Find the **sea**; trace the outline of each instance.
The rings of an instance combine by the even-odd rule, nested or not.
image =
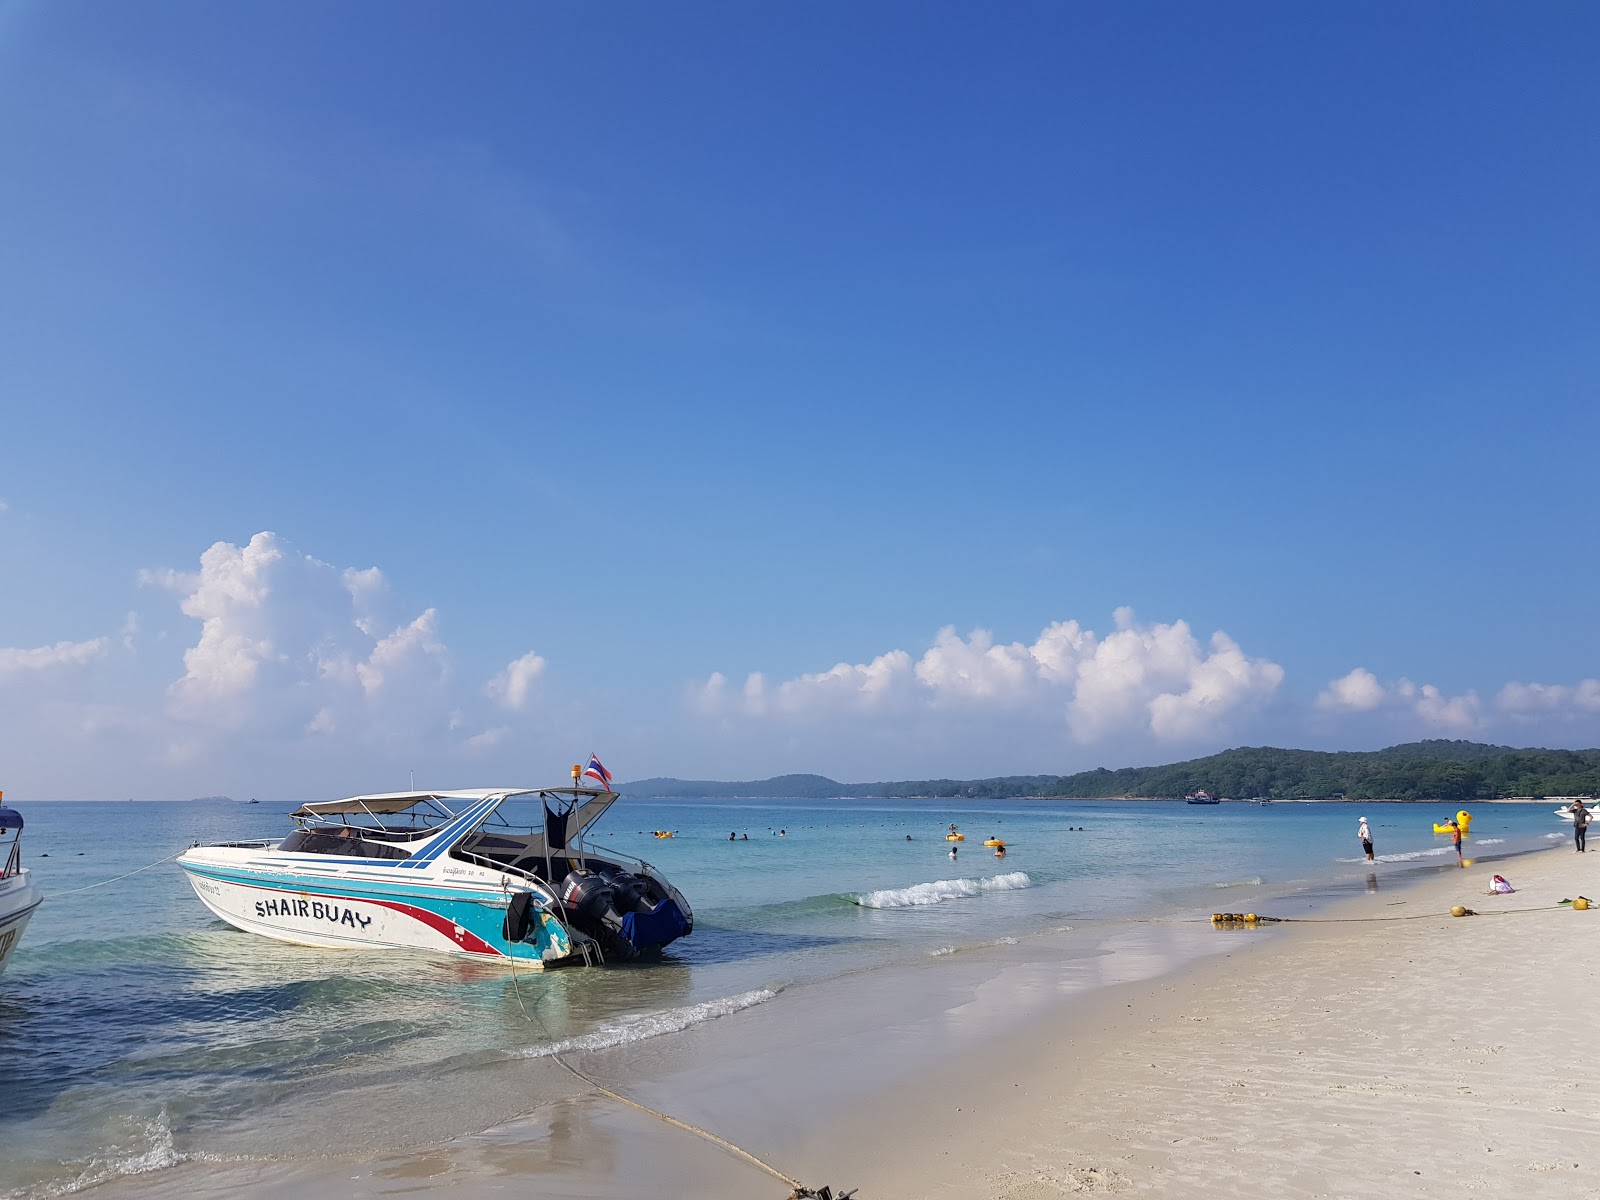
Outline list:
[[[25,863],[46,895],[0,985],[0,1197],[52,1197],[198,1160],[239,1163],[413,1146],[489,1127],[535,1108],[549,1079],[540,1066],[556,1052],[607,1048],[644,1057],[684,1032],[766,1004],[786,989],[915,969],[924,982],[981,947],[1009,947],[1078,930],[1086,940],[1073,953],[1115,955],[1106,933],[1125,921],[1170,922],[1207,930],[1212,911],[1307,914],[1343,896],[1403,889],[1407,881],[1456,866],[1451,842],[1431,829],[1456,810],[1447,804],[1092,802],[1051,801],[653,800],[623,796],[590,832],[589,844],[641,856],[662,870],[691,902],[696,929],[652,963],[532,972],[423,953],[316,949],[283,944],[230,928],[200,905],[172,858],[192,843],[283,835],[294,802],[23,802]],[[1477,871],[1515,876],[1515,855],[1571,838],[1548,804],[1475,804],[1466,853]],[[1371,821],[1379,861],[1365,863],[1354,831],[1361,815]],[[1007,843],[1003,860],[982,843],[993,836]],[[967,840],[947,842],[951,823]]]

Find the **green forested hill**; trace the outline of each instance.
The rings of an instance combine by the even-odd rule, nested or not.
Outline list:
[[[947,779],[845,785],[818,775],[790,775],[762,781],[736,783],[651,779],[625,786],[634,796],[792,798],[847,797],[876,798],[995,798],[1041,796],[1101,798],[1128,796],[1176,798],[1200,788],[1231,798],[1315,799],[1342,796],[1349,799],[1456,800],[1600,793],[1600,750],[1523,749],[1459,741],[1431,740],[1366,752],[1327,752],[1245,746],[1203,758],[1161,766],[1095,770],[1067,776],[1026,776],[964,781]]]

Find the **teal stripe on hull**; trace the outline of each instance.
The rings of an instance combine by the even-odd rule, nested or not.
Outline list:
[[[503,957],[512,948],[505,940],[503,932],[507,895],[499,890],[445,895],[400,883],[294,875],[181,864],[186,872],[223,883],[295,895],[309,895],[357,901],[399,903],[421,909],[461,927],[495,949]],[[535,942],[515,943],[515,956],[518,960],[545,961],[548,950],[552,959],[571,954],[571,939],[557,918],[542,911],[536,925]]]

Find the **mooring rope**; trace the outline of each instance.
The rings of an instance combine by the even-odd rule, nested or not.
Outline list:
[[[46,893],[46,899],[74,894],[104,886],[127,878],[177,858],[186,851],[188,847],[175,853],[120,875],[78,888],[63,891]]]
[[[700,1137],[744,1160],[791,1187],[789,1200],[832,1200],[833,1194],[830,1188],[812,1189],[753,1154],[712,1132],[648,1106],[605,1086],[568,1061],[559,1050],[552,1050],[549,1057],[576,1078],[595,1090],[621,1103],[658,1118],[671,1125]],[[508,940],[508,948],[514,992],[523,1015],[530,1024],[536,1024],[546,1037],[555,1040],[543,1020],[530,1012],[521,994],[514,947]],[[840,1193],[837,1200],[847,1200],[854,1195],[854,1191]]]

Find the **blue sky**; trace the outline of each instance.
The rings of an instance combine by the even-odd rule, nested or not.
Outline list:
[[[1427,735],[1553,745],[1600,744],[1596,449],[1599,445],[1596,12],[1591,5],[705,5],[145,4],[0,6],[0,770],[12,795],[311,795],[418,782],[544,781],[593,749],[624,779],[656,774],[737,779],[808,769],[849,780],[1048,771],[1175,759],[1247,742],[1359,749]]]

